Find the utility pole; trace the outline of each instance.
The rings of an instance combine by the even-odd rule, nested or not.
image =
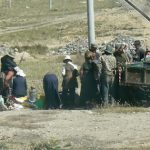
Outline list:
[[[52,0],[49,0],[49,10],[52,10]]]
[[[9,0],[9,8],[11,8],[12,4],[12,0]]]
[[[87,9],[88,23],[88,44],[90,49],[91,44],[94,44],[95,42],[95,28],[94,13],[94,0],[87,0]]]
[[[12,6],[12,0],[6,0],[5,2],[8,8],[11,8]]]

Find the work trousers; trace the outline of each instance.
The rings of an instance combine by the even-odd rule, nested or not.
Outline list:
[[[101,88],[102,92],[101,90],[102,94],[102,104],[106,106],[108,106],[109,103],[113,104],[114,102],[114,97],[113,99],[114,91],[114,76],[112,75],[102,74],[101,79]]]

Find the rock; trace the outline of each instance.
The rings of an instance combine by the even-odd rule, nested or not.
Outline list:
[[[85,39],[78,38],[78,39],[74,41],[69,43],[64,47],[59,48],[56,52],[55,50],[55,54],[54,52],[51,54],[65,55],[70,54],[68,55],[80,53],[81,54],[85,53],[86,50],[88,50],[88,41],[89,40]],[[97,43],[97,44],[99,48],[97,49],[101,52],[103,52],[106,47],[107,44],[108,46],[108,44],[112,46],[114,48],[116,47],[114,46],[118,43],[126,43],[129,47],[130,48],[132,49],[133,48],[134,38],[133,38],[129,36],[120,35],[118,36],[113,40],[107,43],[105,42],[101,44]]]

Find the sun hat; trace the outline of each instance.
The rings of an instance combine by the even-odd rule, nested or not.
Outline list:
[[[63,61],[64,62],[68,61],[66,60],[72,61],[71,57],[68,55],[66,55]]]
[[[112,46],[108,45],[107,45],[105,50],[104,51],[110,54],[114,53],[113,52],[113,50]]]
[[[14,59],[14,54],[11,52],[10,52],[5,55],[11,58]]]

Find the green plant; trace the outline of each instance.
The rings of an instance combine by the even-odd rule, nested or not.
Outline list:
[[[43,141],[35,143],[31,143],[30,148],[30,150],[61,150],[60,145],[59,147],[59,142],[56,140],[50,140],[48,141]]]

